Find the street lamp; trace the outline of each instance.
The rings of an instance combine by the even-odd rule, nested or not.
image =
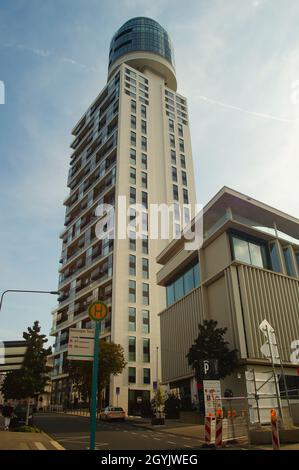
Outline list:
[[[58,295],[61,293],[58,291],[50,291],[32,290],[25,290],[13,289],[9,289],[7,290],[6,290],[2,293],[0,301],[0,311],[1,311],[3,300],[4,295],[9,292],[32,293],[43,294],[47,294]]]

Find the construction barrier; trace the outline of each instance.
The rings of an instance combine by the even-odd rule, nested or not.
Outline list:
[[[212,418],[210,416],[206,416],[205,419],[205,442],[207,443],[211,443],[211,439],[212,423]]]
[[[215,446],[218,447],[222,446],[222,418],[218,418],[217,416],[216,421],[215,438]]]
[[[276,411],[277,410],[273,409],[271,411],[271,420],[272,440],[272,444],[273,450],[279,450],[280,448],[280,442],[279,437],[278,424]]]

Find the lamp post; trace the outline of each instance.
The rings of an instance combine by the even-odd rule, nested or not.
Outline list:
[[[4,295],[9,292],[18,293],[30,293],[43,294],[47,294],[58,295],[61,293],[58,291],[51,291],[33,290],[25,290],[13,289],[9,289],[7,290],[6,290],[2,293],[0,301],[0,311],[1,311]]]

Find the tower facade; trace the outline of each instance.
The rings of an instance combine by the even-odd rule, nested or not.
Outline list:
[[[157,285],[156,274],[159,268],[155,260],[180,227],[179,222],[191,216],[184,204],[195,204],[195,190],[188,113],[186,98],[178,94],[172,45],[167,32],[154,20],[141,17],[128,20],[116,33],[111,40],[107,84],[74,127],[68,184],[70,191],[64,202],[66,208],[65,227],[61,234],[62,249],[59,285],[60,294],[58,307],[53,314],[53,326],[51,332],[55,337],[52,381],[53,399],[57,404],[69,399],[72,385],[67,376],[67,346],[70,327],[87,328],[93,326],[87,315],[88,305],[95,300],[102,300],[108,305],[110,313],[102,323],[101,338],[123,345],[127,366],[122,374],[112,378],[105,394],[105,404],[122,406],[130,413],[138,413],[143,403],[152,399],[154,381],[160,381],[160,331],[158,314],[166,305],[165,293],[162,287]],[[149,229],[152,205],[164,205],[174,208],[172,216],[175,231],[167,238],[152,236]],[[115,234],[108,233],[105,224],[99,225],[100,218],[97,208],[102,204],[109,204],[115,211]],[[119,228],[126,221],[126,236],[119,237]],[[133,208],[127,210],[129,205],[142,204],[141,212]],[[136,229],[143,234],[136,237]]]

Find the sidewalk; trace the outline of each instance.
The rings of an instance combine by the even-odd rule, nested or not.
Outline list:
[[[65,450],[61,445],[44,432],[38,433],[15,432],[2,430],[3,428],[3,419],[4,418],[0,417],[0,451],[5,450]]]
[[[0,431],[0,451],[5,450],[65,450],[61,445],[46,434],[42,432],[40,433],[26,433],[18,432]]]
[[[192,424],[188,423],[184,423],[179,420],[166,420],[166,425],[152,425],[150,419],[139,418],[133,417],[129,417],[128,420],[130,422],[135,426],[144,428],[152,430],[157,430],[160,432],[167,432],[168,434],[179,435],[183,437],[187,437],[198,438],[203,444],[204,440],[204,425]]]

